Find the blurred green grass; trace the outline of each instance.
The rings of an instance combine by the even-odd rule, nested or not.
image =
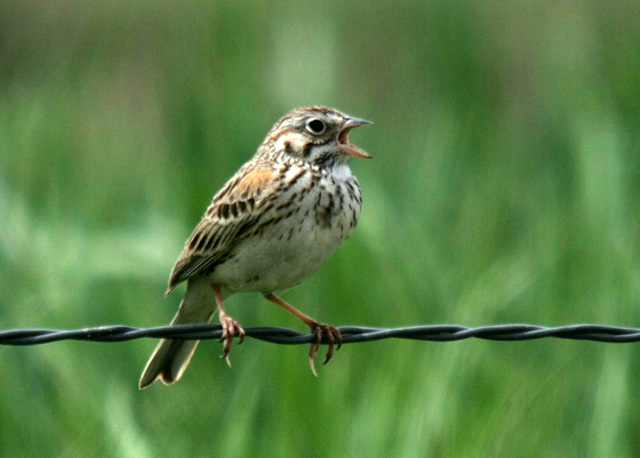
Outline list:
[[[361,222],[352,238],[320,272],[284,296],[307,313],[329,323],[394,326],[428,323],[457,323],[471,326],[516,322],[552,325],[588,322],[639,327],[640,131],[640,4],[632,2],[380,2],[268,3],[109,1],[99,3],[59,0],[49,3],[8,0],[0,10],[0,328],[48,327],[71,328],[117,323],[148,326],[168,323],[181,294],[162,299],[168,273],[184,242],[216,190],[254,151],[273,122],[292,107],[312,103],[328,105],[377,122],[352,136],[375,160],[353,162],[365,199]],[[0,456],[71,456],[336,455],[401,456],[631,456],[640,448],[637,387],[640,373],[634,346],[548,340],[524,343],[460,342],[443,344],[387,341],[344,347],[315,380],[309,373],[304,349],[249,341],[233,349],[233,371],[218,360],[219,344],[204,342],[180,384],[137,392],[137,377],[154,345],[150,340],[113,344],[67,342],[26,348],[0,347]],[[246,326],[300,324],[256,295],[244,294],[230,298],[228,310]]]

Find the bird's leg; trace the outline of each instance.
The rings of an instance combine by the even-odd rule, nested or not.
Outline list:
[[[245,335],[244,329],[232,318],[227,315],[224,309],[220,286],[218,285],[212,285],[213,290],[219,314],[219,318],[223,331],[220,342],[224,342],[224,348],[223,353],[220,357],[226,360],[229,367],[232,367],[229,358],[229,354],[231,349],[232,341],[235,336],[237,331],[240,339],[238,343],[239,345],[243,342]]]
[[[322,340],[322,334],[325,334],[329,342],[329,348],[326,354],[323,364],[327,364],[333,355],[334,345],[337,341],[338,346],[337,349],[341,348],[342,338],[341,333],[336,327],[329,325],[320,323],[303,313],[271,292],[264,295],[266,299],[284,308],[310,327],[312,333],[316,335],[316,341],[311,344],[309,355],[309,362],[312,373],[317,376],[314,364],[314,360],[317,355],[317,350]]]

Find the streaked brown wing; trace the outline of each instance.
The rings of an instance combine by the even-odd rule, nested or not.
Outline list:
[[[229,252],[240,240],[249,235],[256,226],[261,216],[260,205],[269,194],[275,183],[276,171],[267,168],[253,167],[249,163],[244,167],[216,194],[202,219],[196,227],[175,264],[170,276],[167,294],[178,284],[191,277],[213,269],[215,265],[224,261]]]

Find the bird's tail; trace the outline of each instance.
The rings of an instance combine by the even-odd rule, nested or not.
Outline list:
[[[163,339],[157,346],[146,365],[139,382],[139,388],[143,389],[159,379],[165,384],[169,385],[179,380],[183,374],[193,355],[199,342],[198,340],[173,340]],[[191,323],[209,323],[216,309],[215,298],[208,279],[204,276],[189,279],[186,292],[177,313],[173,319],[171,325]]]

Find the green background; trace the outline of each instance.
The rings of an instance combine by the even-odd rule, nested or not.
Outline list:
[[[354,132],[350,139],[374,156],[372,161],[351,161],[364,191],[362,220],[351,239],[322,270],[283,297],[307,313],[328,323],[387,327],[446,323],[474,326],[519,322],[553,326],[581,322],[640,327],[640,2],[568,1],[282,2],[163,1],[4,0],[0,8],[0,329],[39,327],[74,328],[113,324],[152,326],[169,323],[184,288],[163,299],[169,270],[214,193],[253,153],[274,121],[292,108],[307,104],[325,104],[377,123]],[[232,349],[232,371],[219,359],[220,343],[203,342],[182,381],[168,389],[158,384],[140,393],[137,379],[156,341],[148,339],[115,344],[71,342],[25,347],[0,347],[0,455],[99,456],[494,456],[630,456],[640,451],[639,345],[553,340],[507,343],[470,340],[446,344],[392,340],[344,346],[314,379],[306,362],[307,346],[281,346],[250,340]],[[299,322],[255,293],[230,297],[226,310],[245,326],[284,326],[304,330]]]

